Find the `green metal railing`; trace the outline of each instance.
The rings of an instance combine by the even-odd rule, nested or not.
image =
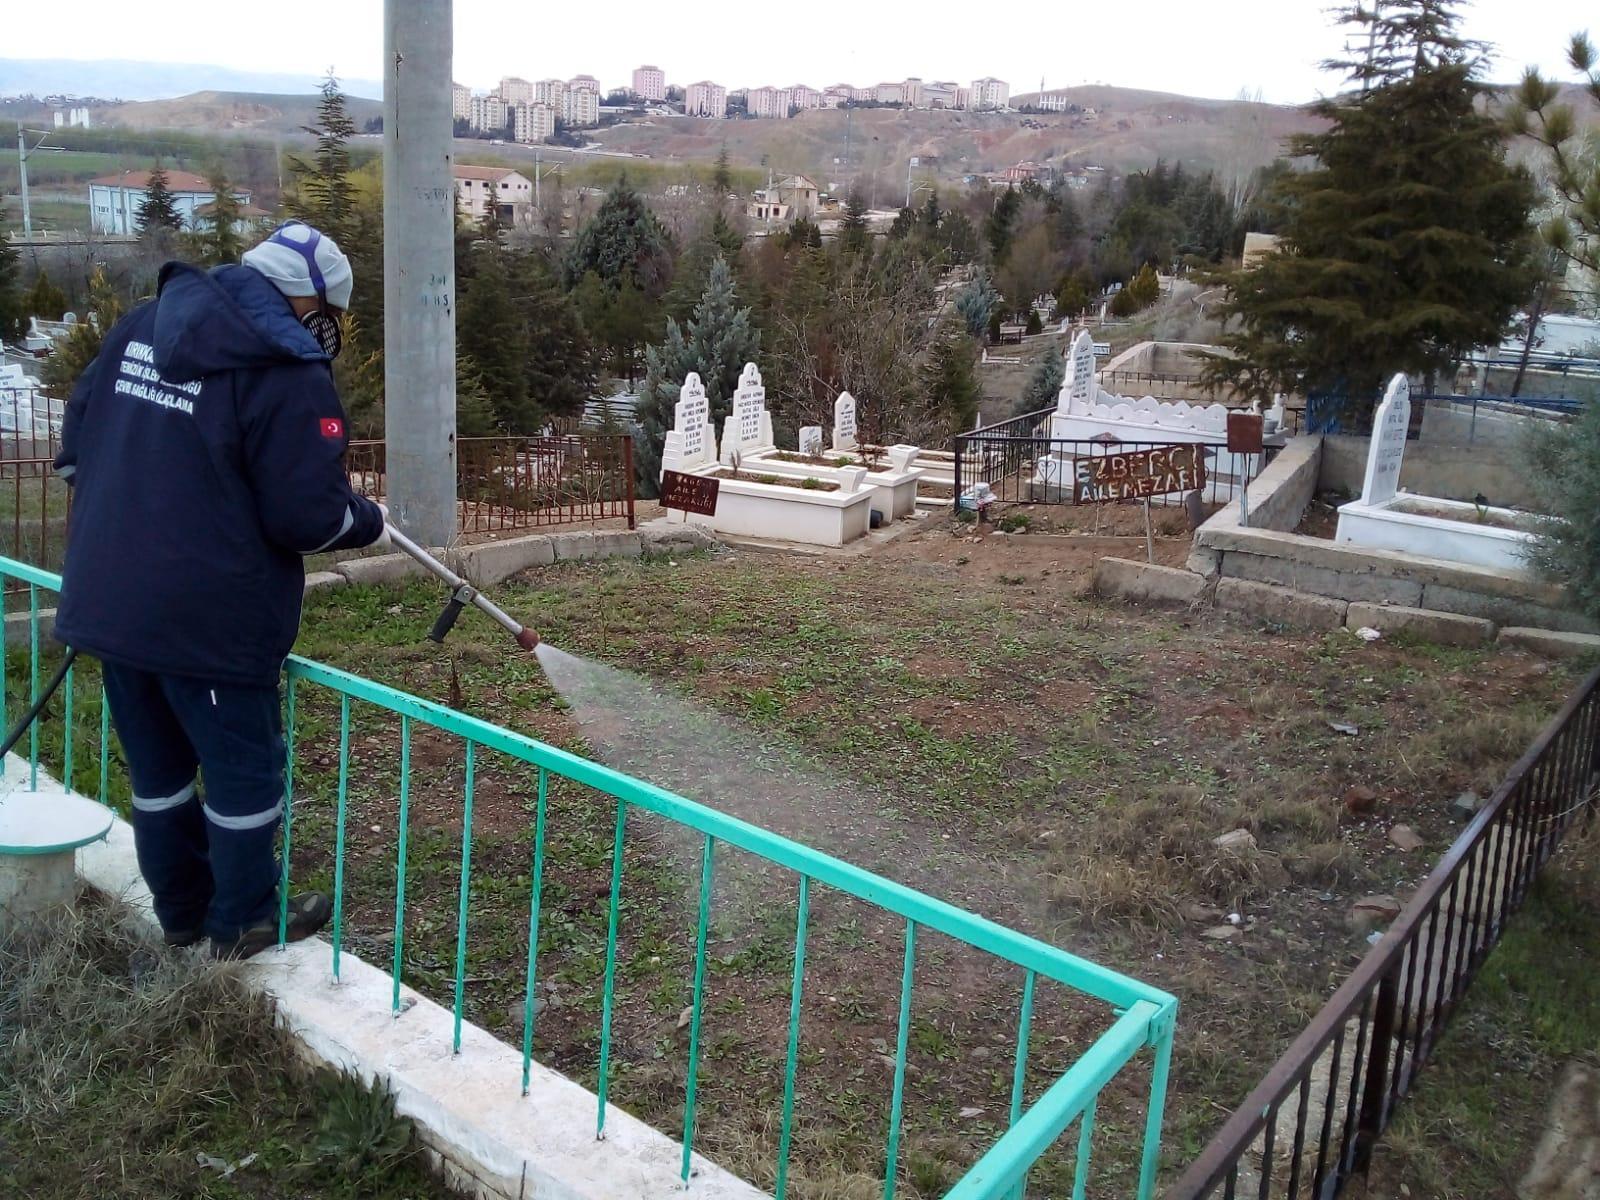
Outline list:
[[[1137,1195],[1142,1200],[1153,1194],[1178,1001],[1158,989],[727,814],[511,730],[322,663],[292,656],[287,663],[286,724],[289,757],[285,780],[283,930],[295,825],[291,807],[296,761],[296,711],[303,688],[327,689],[339,698],[339,742],[333,860],[334,914],[330,931],[332,975],[339,978],[345,936],[344,893],[345,831],[349,800],[352,705],[363,705],[400,718],[400,747],[392,1004],[398,1013],[403,970],[412,736],[417,724],[459,739],[466,746],[453,988],[454,1049],[460,1051],[465,995],[473,809],[478,755],[488,750],[537,769],[537,786],[531,852],[529,927],[522,1011],[522,1091],[527,1095],[534,1056],[540,920],[546,858],[547,807],[551,776],[597,791],[614,802],[597,1084],[596,1136],[604,1137],[610,1084],[625,830],[630,810],[650,812],[699,835],[701,852],[682,1138],[682,1178],[689,1184],[695,1135],[707,969],[707,942],[719,850],[735,848],[794,875],[796,890],[793,954],[775,1194],[781,1199],[788,1189],[811,905],[815,888],[828,887],[899,917],[905,932],[893,1075],[883,1150],[885,1200],[892,1200],[897,1184],[918,942],[923,932],[939,932],[1018,971],[1021,980],[1008,1129],[946,1194],[946,1200],[983,1200],[1023,1196],[1030,1168],[1075,1122],[1080,1126],[1072,1196],[1085,1196],[1098,1100],[1103,1089],[1147,1049],[1151,1052]],[[1073,1064],[1030,1104],[1025,1092],[1036,991],[1041,980],[1061,985],[1106,1004],[1108,1025]],[[28,584],[31,695],[37,696],[40,663],[39,590],[58,591],[59,576],[0,557],[0,575]],[[65,725],[63,778],[73,778],[74,713],[70,678],[62,710]],[[99,795],[107,796],[109,738],[102,696],[99,712]],[[37,723],[28,748],[36,786],[40,747]]]

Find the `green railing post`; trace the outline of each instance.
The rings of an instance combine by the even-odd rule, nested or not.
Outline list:
[[[391,1009],[394,1016],[398,1016],[400,1011],[400,996],[403,967],[404,920],[406,886],[409,808],[411,717],[401,716],[398,829],[396,861],[397,872]]]
[[[9,646],[6,636],[6,625],[7,607],[4,587],[0,585],[0,727],[10,730],[7,686],[8,666],[7,662]],[[4,777],[5,769],[4,756],[0,756],[0,778]]]
[[[29,583],[30,611],[30,706],[38,701],[40,681],[39,613],[38,584]],[[29,733],[30,789],[37,792],[38,783],[39,733],[40,721],[31,722]]]
[[[908,920],[906,927],[904,961],[890,1118],[887,1142],[884,1193],[885,1200],[893,1200],[897,1181],[898,1157],[903,1109],[903,1092],[906,1072],[914,969],[916,924]]]
[[[1019,1022],[1012,1094],[1010,1103],[1009,1126],[1014,1127],[1022,1116],[1029,1045],[1036,979],[1035,973],[1030,970],[1025,975]],[[1026,1171],[1012,1195],[1017,1200],[1021,1200],[1026,1191]]]
[[[776,1200],[785,1200],[791,1143],[801,1008],[809,911],[810,878],[802,873],[800,877],[790,1015],[784,1082],[784,1094],[775,1192]]]
[[[64,698],[64,706],[63,717],[65,729],[65,736],[63,760],[63,782],[67,791],[72,791],[74,746],[74,667],[69,666],[63,682]]]
[[[1175,1032],[1177,1000],[1170,1000],[1166,1011],[1154,1020],[1155,1044],[1138,1195],[1140,1200],[1151,1200],[1155,1189],[1169,1070]]]
[[[291,674],[286,683],[285,718],[285,752],[282,848],[279,910],[279,949],[287,944],[287,910],[289,895],[292,842],[293,784],[296,724],[296,677]]]
[[[534,837],[534,854],[532,874],[530,880],[530,918],[523,1035],[522,1096],[528,1096],[530,1086],[533,1038],[536,1002],[537,964],[545,838],[548,773],[542,766],[538,771],[538,779]]]
[[[1080,1120],[1081,1124],[1075,1167],[1072,1200],[1085,1200],[1087,1183],[1091,1160],[1093,1131],[1097,1107],[1098,1096],[1091,1099]]]
[[[348,746],[349,737],[350,696],[341,694],[340,739],[338,768],[334,895],[333,902],[332,972],[336,983],[340,977],[344,888],[343,888],[349,760]]]
[[[713,884],[714,852],[715,839],[706,834],[703,848],[701,886],[699,904],[688,1060],[681,1175],[686,1185],[690,1177],[694,1132],[700,1050],[700,1035],[706,967],[706,949]]]
[[[463,1016],[465,976],[473,807],[475,784],[475,743],[470,740],[466,744],[465,777],[462,843],[458,911],[458,938],[454,986],[453,1025],[452,1053],[459,1054]]]
[[[617,800],[608,921],[607,946],[604,979],[601,1041],[598,1082],[597,1140],[603,1138],[609,1082],[609,1062],[614,1001],[617,936],[623,863],[623,850],[626,815],[626,802],[620,796]]]
[[[102,684],[100,703],[99,785],[98,790],[98,799],[101,804],[106,804],[108,795],[109,755],[110,732],[109,709],[104,688]]]

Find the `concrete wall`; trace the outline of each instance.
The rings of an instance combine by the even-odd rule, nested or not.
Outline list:
[[[1525,472],[1513,447],[1506,444],[1447,444],[1439,442],[1414,441],[1407,444],[1400,477],[1400,487],[1422,494],[1470,502],[1481,492],[1492,505],[1502,507],[1529,507],[1534,501],[1524,479]],[[1342,492],[1353,498],[1360,494],[1371,439],[1341,435],[1324,437],[1320,489]]]

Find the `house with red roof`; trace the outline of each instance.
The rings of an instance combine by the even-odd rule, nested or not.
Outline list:
[[[141,224],[139,218],[152,171],[126,171],[119,174],[99,177],[89,182],[89,198],[92,226],[96,232],[112,235],[131,235],[139,233]],[[205,224],[203,213],[197,218],[198,210],[210,205],[215,198],[212,186],[204,177],[183,170],[167,170],[167,184],[173,196],[174,207],[188,230]],[[233,194],[243,206],[250,206],[251,192],[238,188]]]

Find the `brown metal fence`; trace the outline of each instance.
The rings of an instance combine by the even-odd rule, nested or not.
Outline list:
[[[630,529],[636,524],[632,437],[619,434],[559,434],[529,437],[475,437],[458,439],[458,525],[462,534],[492,533],[611,519],[625,519]],[[385,496],[386,455],[383,441],[352,442],[347,462],[353,487],[367,496]]]
[[[1600,783],[1600,675],[1599,669],[1587,678],[1507,775],[1492,797],[1451,847],[1384,937],[1267,1074],[1163,1200],[1244,1197],[1329,1200],[1340,1195],[1349,1179],[1367,1171],[1374,1147],[1434,1051],[1442,1032],[1537,875],[1574,821],[1593,812]]]
[[[48,401],[42,393],[31,388],[0,387],[0,554],[58,572],[63,562],[71,490],[51,470],[59,445],[61,414],[59,402]],[[8,582],[7,591],[26,590],[26,584]]]

